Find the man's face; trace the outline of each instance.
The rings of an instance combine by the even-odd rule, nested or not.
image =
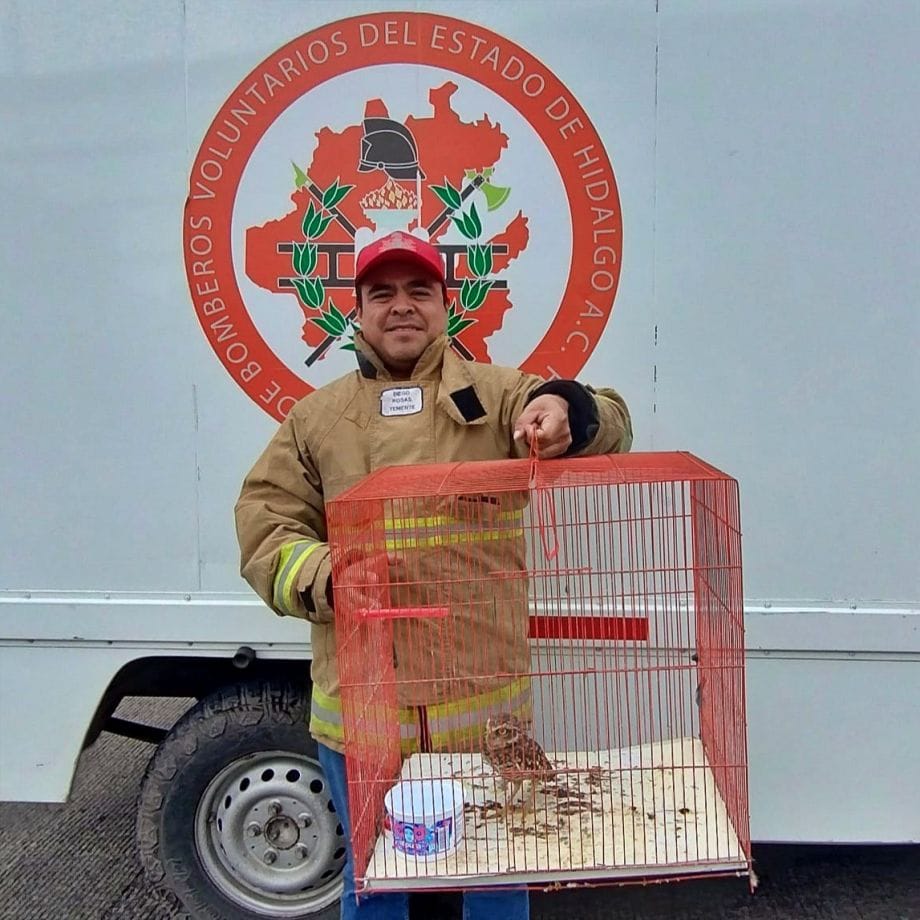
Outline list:
[[[360,282],[358,316],[363,335],[394,377],[403,378],[410,376],[415,364],[428,345],[446,330],[447,313],[440,281],[413,263],[392,262],[369,271]]]

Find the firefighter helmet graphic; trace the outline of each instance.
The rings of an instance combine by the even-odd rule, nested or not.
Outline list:
[[[381,169],[393,180],[412,180],[425,177],[419,166],[417,145],[414,137],[406,126],[392,119],[379,117],[370,117],[363,120],[363,133],[358,171],[363,173]]]

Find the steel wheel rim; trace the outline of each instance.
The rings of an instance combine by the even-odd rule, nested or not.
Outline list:
[[[249,755],[230,763],[215,776],[202,795],[195,817],[195,844],[205,872],[221,893],[236,904],[258,915],[292,917],[321,909],[337,901],[341,893],[346,841],[342,827],[332,804],[329,788],[319,763],[305,756],[279,750]]]

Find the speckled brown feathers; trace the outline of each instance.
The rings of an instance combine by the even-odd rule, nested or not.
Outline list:
[[[552,780],[558,773],[540,746],[530,735],[521,720],[509,714],[489,718],[487,722],[482,753],[495,772],[510,786],[517,787],[528,781],[536,782]],[[509,805],[514,794],[513,790],[508,799]]]

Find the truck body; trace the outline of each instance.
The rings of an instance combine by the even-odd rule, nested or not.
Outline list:
[[[920,842],[920,799],[912,782],[920,749],[920,494],[918,235],[920,100],[915,77],[920,11],[912,2],[738,0],[472,4],[281,3],[27,3],[14,0],[0,11],[3,217],[3,543],[0,585],[0,799],[66,801],[80,753],[108,724],[123,695],[205,696],[243,677],[306,679],[310,656],[308,625],[274,617],[241,580],[232,511],[241,480],[284,414],[264,361],[259,381],[244,380],[254,352],[234,364],[242,331],[213,325],[192,269],[196,183],[234,164],[202,146],[261,65],[299,36],[325,35],[300,53],[339,60],[338,96],[320,79],[277,117],[300,120],[276,146],[258,144],[239,181],[231,242],[241,294],[280,361],[312,387],[349,369],[342,349],[306,368],[295,292],[269,295],[246,278],[246,230],[290,211],[291,194],[326,133],[359,124],[368,101],[389,98],[385,80],[371,93],[353,83],[393,54],[404,70],[425,33],[457,48],[455,73],[420,63],[413,78],[394,77],[389,117],[425,116],[435,87],[457,84],[451,102],[462,121],[498,123],[510,138],[488,182],[512,193],[500,214],[526,216],[530,239],[511,280],[519,299],[488,343],[491,361],[520,365],[560,310],[567,265],[579,262],[610,273],[612,308],[601,321],[587,306],[547,351],[585,351],[578,379],[617,388],[628,399],[638,450],[690,449],[740,480],[744,553],[751,831],[753,841]],[[540,98],[541,117],[564,136],[542,136],[489,84],[515,74],[510,47],[527,68],[542,65],[586,112],[615,174],[619,238],[614,255],[572,248],[565,187],[546,151],[565,142],[587,188],[585,148],[553,95]],[[284,176],[277,186],[260,180],[269,159]],[[490,61],[489,35],[503,38]]]

